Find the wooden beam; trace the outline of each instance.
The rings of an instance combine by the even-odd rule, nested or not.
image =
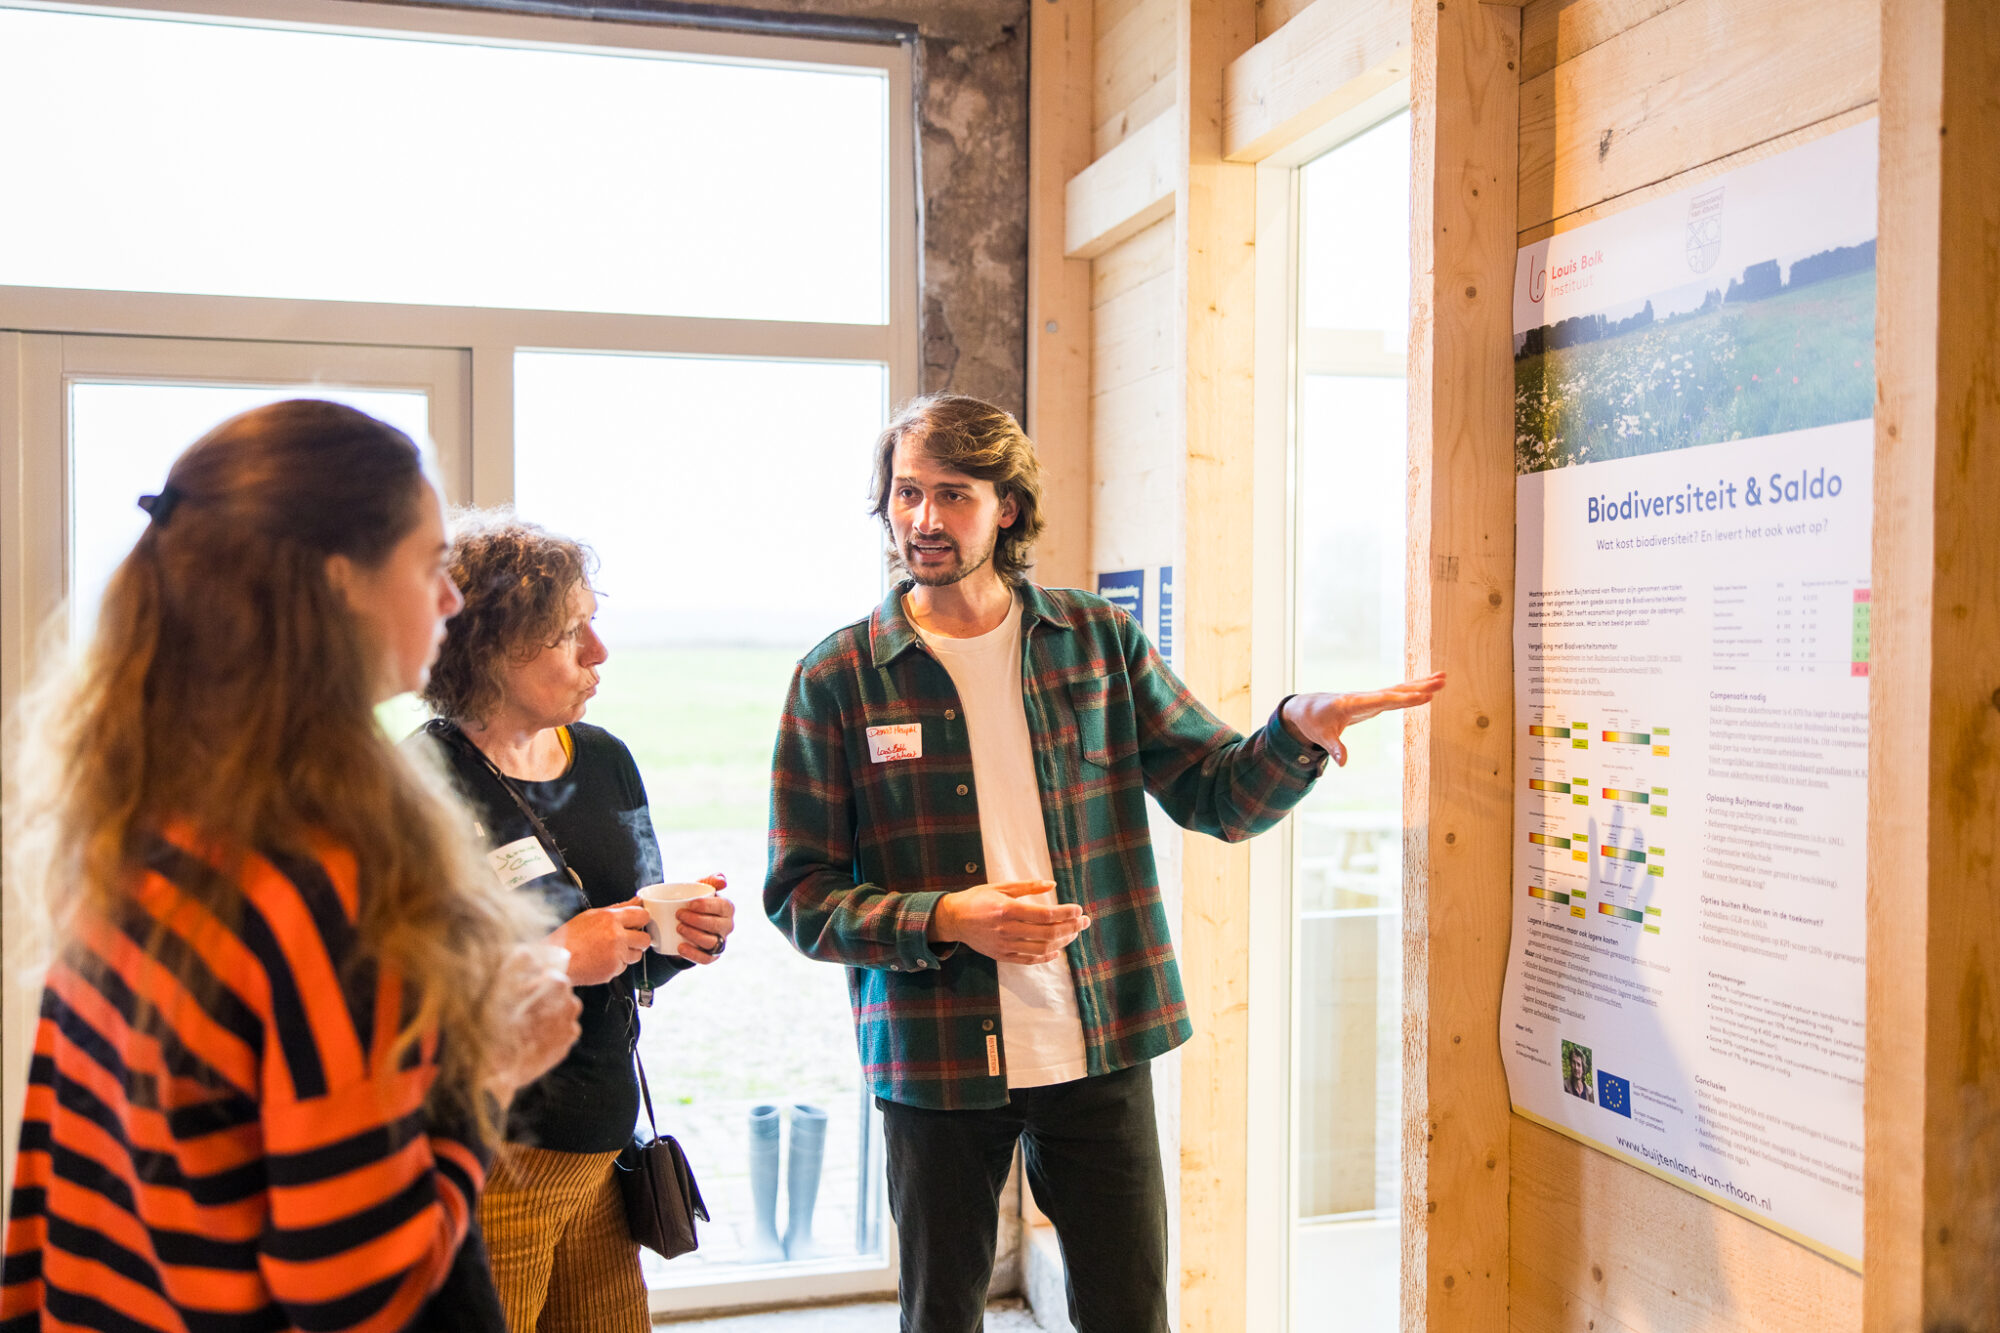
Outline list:
[[[1512,281],[1515,262],[1519,11],[1466,0],[1412,0],[1412,321],[1409,366],[1409,670],[1447,669],[1452,678],[1437,702],[1410,715],[1406,732],[1404,969],[1403,1328],[1414,1333],[1493,1333],[1508,1326],[1510,1106],[1499,1052],[1499,1011],[1510,926],[1507,884],[1511,865],[1512,607],[1514,540]]]
[[[1044,508],[1047,526],[1037,550],[1036,577],[1047,585],[1080,587],[1088,584],[1092,506],[1090,434],[1091,265],[1063,254],[1066,183],[1091,162],[1092,0],[1040,0],[1030,13],[1030,56],[1027,413],[1026,429],[1036,440],[1045,475]]]
[[[1681,2],[1677,0],[1534,0],[1523,8],[1520,71],[1523,82],[1540,75]]]
[[[1879,58],[1879,0],[1686,0],[1594,46],[1520,87],[1520,213],[1516,231],[1523,231],[1875,100]]]
[[[1178,174],[1178,116],[1170,110],[1135,132],[1069,180],[1065,189],[1064,254],[1073,259],[1095,258],[1173,212]]]
[[[1991,1330],[2000,1307],[2000,890],[2000,524],[1993,501],[2000,492],[2000,177],[1993,164],[2000,137],[2000,9],[1986,0],[1885,0],[1883,14],[1875,500],[1869,766],[1866,1147],[1866,1326],[1874,1330]]]
[[[1183,357],[1177,375],[1185,441],[1182,648],[1186,682],[1224,721],[1247,731],[1251,719],[1251,599],[1243,595],[1251,573],[1255,505],[1254,398],[1256,263],[1256,169],[1224,159],[1223,110],[1225,69],[1255,42],[1254,0],[1179,0],[1178,148],[1185,166],[1175,203],[1175,263],[1185,285],[1175,313]],[[1250,855],[1248,847],[1190,834],[1183,843],[1182,969],[1194,1036],[1182,1050],[1180,1327],[1190,1333],[1233,1333],[1245,1329],[1249,1104]]]
[[[1231,63],[1224,78],[1224,155],[1232,162],[1256,162],[1265,159],[1316,126],[1369,99],[1407,77],[1410,16],[1407,0],[1315,0],[1277,31]]]

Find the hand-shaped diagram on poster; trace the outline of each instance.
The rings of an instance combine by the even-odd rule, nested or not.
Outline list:
[[[1877,132],[1873,120],[1541,241],[1520,251],[1515,298],[1517,513],[1515,817],[1512,934],[1500,1037],[1515,1111],[1753,1218],[1858,1270],[1862,1252],[1865,849]]]

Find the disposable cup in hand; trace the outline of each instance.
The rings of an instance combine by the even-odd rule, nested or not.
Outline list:
[[[688,901],[715,894],[714,886],[700,882],[652,884],[640,889],[636,897],[646,906],[650,919],[649,928],[653,950],[664,953],[677,953],[677,944],[667,943],[678,938],[678,924],[675,913]]]

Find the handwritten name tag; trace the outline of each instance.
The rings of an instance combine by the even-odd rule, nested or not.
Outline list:
[[[867,727],[866,732],[872,762],[880,763],[921,757],[923,751],[921,723]]]
[[[553,873],[556,867],[536,837],[530,836],[488,852],[488,860],[504,887],[512,889],[541,876]]]

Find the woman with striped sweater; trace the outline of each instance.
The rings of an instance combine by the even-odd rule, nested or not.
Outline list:
[[[110,581],[88,655],[70,679],[53,686],[13,770],[16,798],[6,843],[9,876],[42,910],[50,949],[0,1273],[0,1330],[401,1330],[419,1322],[464,1241],[506,1101],[561,1058],[577,1034],[577,1004],[558,959],[521,943],[547,931],[487,874],[443,791],[380,731],[373,706],[422,685],[459,596],[447,575],[440,503],[410,439],[361,412],[300,400],[228,420],[180,456],[159,494],[142,500],[151,522]]]

